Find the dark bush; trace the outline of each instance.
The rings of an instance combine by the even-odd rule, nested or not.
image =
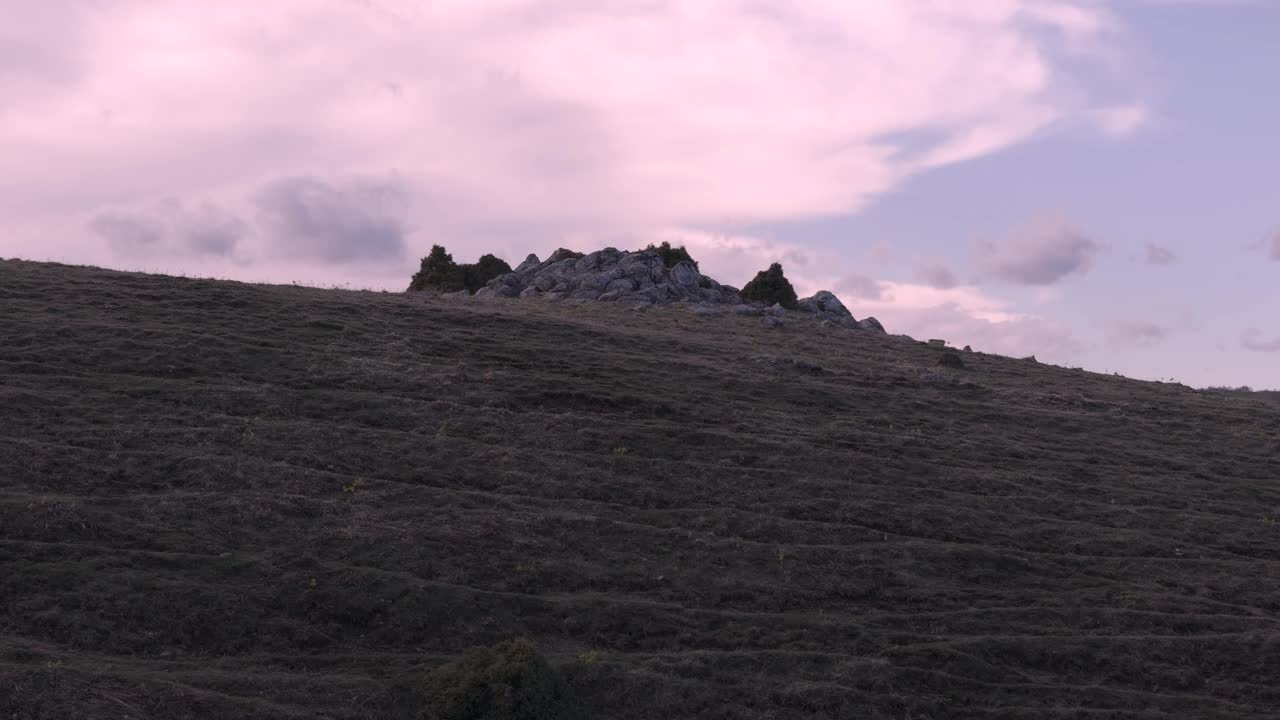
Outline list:
[[[564,248],[559,248],[548,257],[548,262],[552,262],[561,261],[567,259],[580,259],[586,255],[583,253]]]
[[[512,271],[509,265],[504,261],[491,254],[484,255],[475,264],[457,264],[443,246],[433,245],[430,254],[422,259],[420,269],[412,278],[409,290],[414,291],[433,289],[445,292],[453,292],[464,289],[473,294],[495,277]]]
[[[948,351],[943,353],[939,359],[938,364],[942,366],[957,369],[963,369],[965,365],[959,354],[953,351]]]
[[[650,244],[643,250],[656,253],[663,259],[665,267],[670,268],[683,261],[689,262],[695,269],[699,269],[697,261],[693,259],[687,250],[683,245],[676,247],[672,247],[668,241],[664,241],[660,246]]]
[[[797,295],[791,284],[784,276],[782,266],[778,263],[773,263],[767,270],[759,272],[752,280],[745,285],[739,293],[743,300],[747,302],[760,302],[766,305],[778,304],[785,308],[794,309],[797,305]]]
[[[429,255],[422,259],[419,271],[413,275],[409,289],[411,291],[418,291],[431,288],[447,291],[462,289],[462,279],[457,266],[452,257],[442,245],[433,245]]]
[[[529,640],[519,639],[501,643],[491,648],[477,648],[435,670],[427,677],[424,687],[425,707],[419,717],[434,720],[556,720],[568,717],[567,687],[563,676],[544,659]]]
[[[463,277],[463,286],[469,293],[473,294],[479,289],[498,276],[512,272],[512,268],[504,261],[491,254],[487,254],[480,257],[477,263],[460,265]]]

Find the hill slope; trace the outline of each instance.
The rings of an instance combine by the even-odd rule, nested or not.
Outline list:
[[[1280,711],[1280,419],[1275,403],[1051,367],[995,356],[963,353],[966,369],[938,368],[938,349],[872,333],[793,322],[771,329],[753,317],[700,317],[673,307],[641,314],[608,304],[448,303],[427,296],[347,292],[181,279],[12,261],[0,263],[0,718],[104,717],[412,717],[414,678],[468,648],[526,635],[569,675],[577,710],[592,718],[1275,717]]]

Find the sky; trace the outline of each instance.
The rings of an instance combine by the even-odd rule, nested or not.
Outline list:
[[[776,260],[802,295],[832,289],[859,319],[873,314],[895,333],[1090,370],[1204,386],[1280,387],[1280,95],[1273,89],[1280,67],[1279,0],[275,0],[0,0],[0,256],[230,279],[401,290],[433,243],[465,262],[491,251],[513,263],[563,247],[629,249],[664,240],[688,246],[706,274],[738,286]]]

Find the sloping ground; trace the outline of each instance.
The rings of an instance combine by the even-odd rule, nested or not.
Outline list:
[[[996,356],[964,353],[965,370],[938,368],[938,349],[876,334],[795,322],[774,330],[749,317],[705,318],[672,307],[642,314],[607,304],[449,303],[425,297],[247,285],[0,261],[0,718],[357,718],[412,717],[415,677],[467,648],[527,635],[570,676],[576,709],[589,718],[1259,718],[1280,716],[1280,410],[1274,402],[1055,368]]]

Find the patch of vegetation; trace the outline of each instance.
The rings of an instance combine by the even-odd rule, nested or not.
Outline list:
[[[778,304],[787,309],[794,309],[797,305],[797,295],[792,285],[784,276],[782,266],[778,263],[773,263],[768,269],[760,272],[741,289],[740,295],[746,302],[760,302],[766,305]]]
[[[493,647],[477,648],[433,671],[426,679],[424,690],[426,705],[420,718],[434,720],[554,720],[567,716],[567,685],[563,677],[538,651],[533,643],[524,639],[503,642]]]
[[[474,264],[457,264],[443,246],[434,244],[429,254],[422,259],[420,269],[412,278],[409,291],[418,291],[432,289],[448,292],[463,290],[473,294],[491,280],[512,270],[508,263],[491,254],[485,254]]]
[[[568,259],[579,259],[586,256],[584,253],[564,248],[558,248],[548,259],[554,259],[557,261]]]
[[[642,250],[644,251],[657,253],[663,260],[666,267],[669,268],[673,267],[680,262],[689,262],[695,269],[699,269],[698,264],[683,245],[673,247],[667,240],[657,246],[650,244]]]

